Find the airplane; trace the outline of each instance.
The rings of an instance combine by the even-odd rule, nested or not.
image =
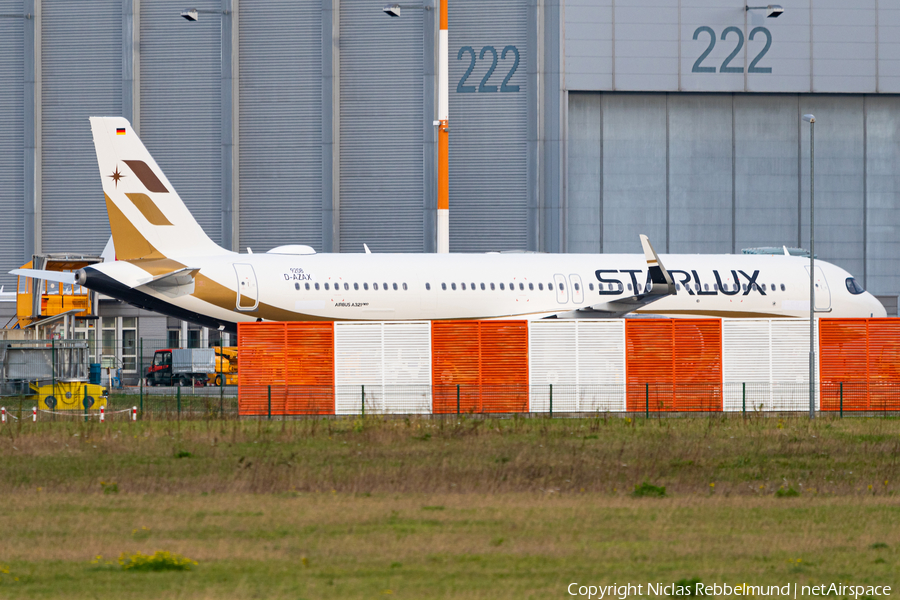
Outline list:
[[[125,117],[90,117],[90,121],[112,235],[116,258],[68,273],[15,269],[12,274],[78,284],[141,308],[232,333],[240,322],[262,321],[361,320],[384,321],[466,319],[613,318],[629,315],[653,315],[665,317],[800,318],[809,317],[809,259],[783,255],[658,255],[645,235],[640,236],[643,254],[546,254],[522,252],[473,254],[407,254],[375,253],[323,254],[306,245],[280,245],[264,253],[238,253],[221,248],[205,234]],[[830,317],[885,317],[885,308],[846,271],[826,261],[815,262],[815,314]]]

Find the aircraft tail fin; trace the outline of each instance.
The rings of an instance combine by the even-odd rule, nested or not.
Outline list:
[[[213,242],[203,231],[133,129],[127,119],[120,117],[91,117],[90,121],[115,250],[115,257],[119,260],[158,259],[172,257],[206,256],[222,254],[229,252]]]

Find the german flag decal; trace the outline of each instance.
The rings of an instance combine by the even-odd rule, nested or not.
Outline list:
[[[119,135],[125,135],[126,133],[126,129],[124,128],[117,128],[116,130],[116,134]]]

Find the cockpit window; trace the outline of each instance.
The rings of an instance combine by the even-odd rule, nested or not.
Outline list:
[[[861,285],[852,277],[848,277],[845,281],[846,286],[849,292],[855,295],[863,293],[865,291]]]

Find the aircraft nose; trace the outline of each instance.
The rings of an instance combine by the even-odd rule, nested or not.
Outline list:
[[[870,313],[872,317],[879,318],[883,318],[887,316],[886,309],[878,299],[873,295],[869,294],[871,307]]]

